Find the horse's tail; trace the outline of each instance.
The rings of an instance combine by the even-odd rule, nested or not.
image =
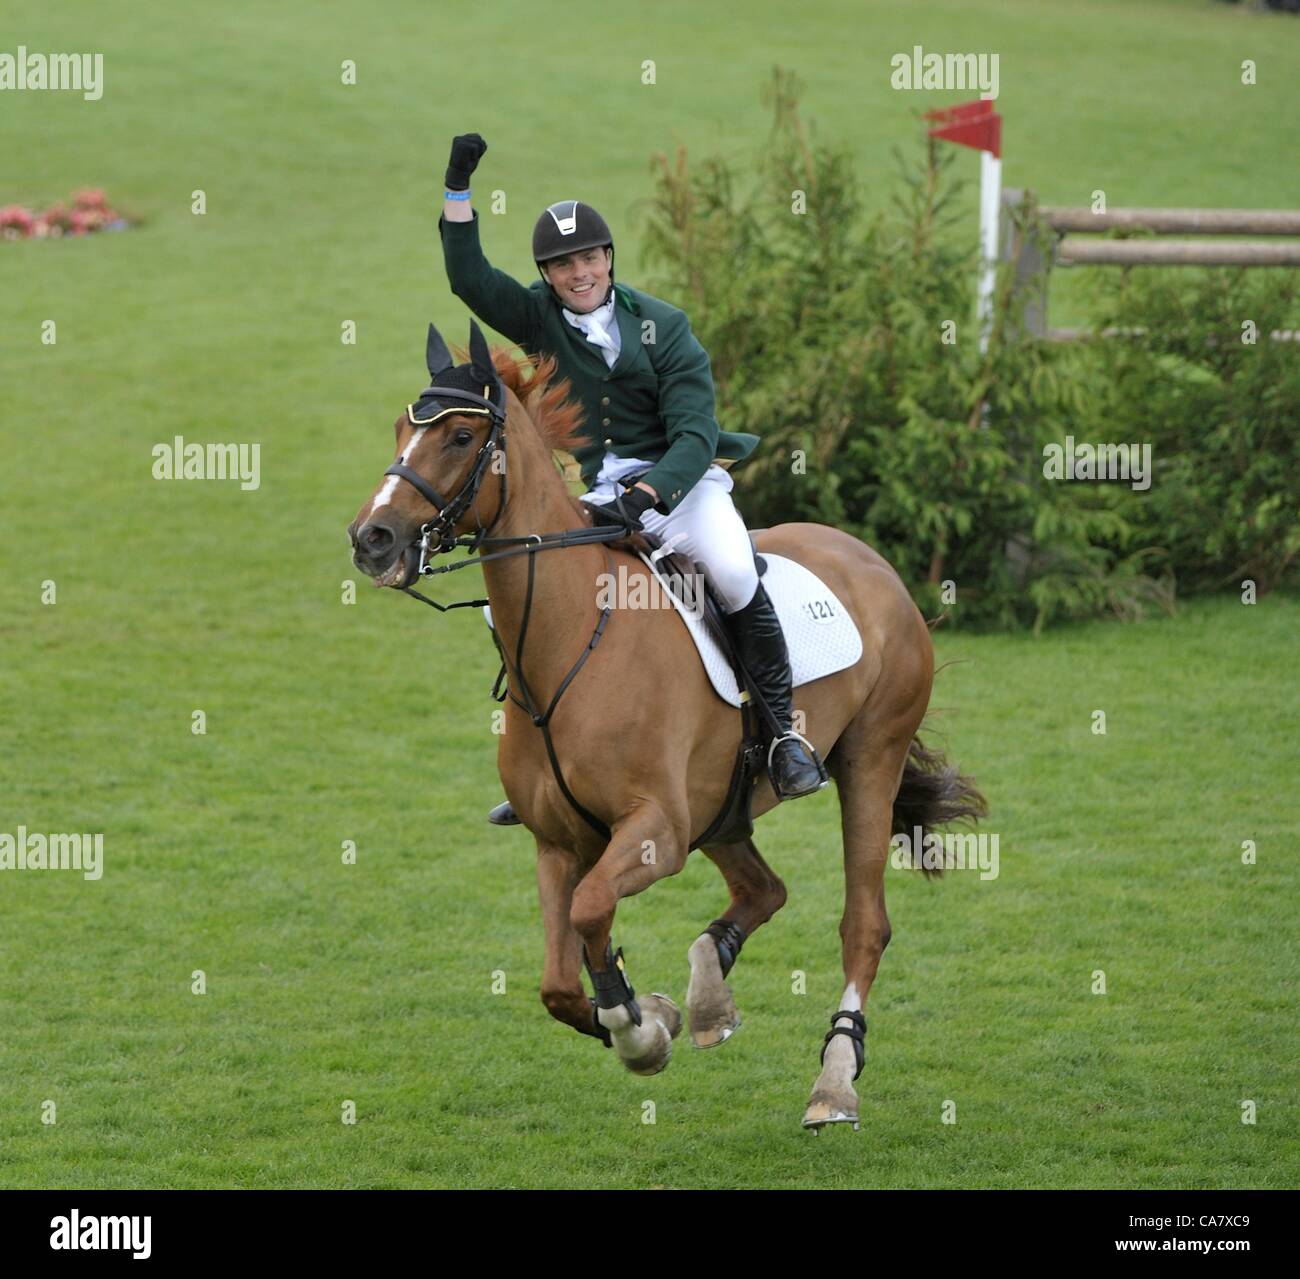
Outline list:
[[[970,777],[963,775],[938,751],[928,750],[916,736],[910,746],[900,786],[893,806],[892,835],[906,834],[912,842],[914,864],[921,865],[927,875],[939,875],[942,870],[942,858],[935,867],[925,867],[919,857],[925,836],[934,828],[960,821],[973,822],[988,814],[987,802]]]

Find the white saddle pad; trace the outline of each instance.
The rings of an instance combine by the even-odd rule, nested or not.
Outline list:
[[[794,688],[850,667],[860,659],[864,647],[857,626],[835,594],[814,573],[792,559],[760,551],[768,566],[761,579],[780,619],[790,656]],[[723,700],[738,708],[741,704],[740,691],[731,664],[697,611],[683,606],[666,584],[664,590],[685,622],[716,692]],[[642,559],[662,581],[659,567],[643,554]]]

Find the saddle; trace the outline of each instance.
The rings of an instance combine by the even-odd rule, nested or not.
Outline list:
[[[702,565],[688,561],[682,553],[664,549],[662,538],[643,529],[611,541],[609,545],[639,556],[660,588],[667,593],[688,631],[717,695],[740,710],[742,733],[726,796],[718,814],[688,846],[693,849],[712,844],[744,842],[753,832],[752,802],[756,781],[766,775],[768,749],[762,730],[776,721],[740,659],[724,621],[725,613]],[[752,530],[750,540],[757,575],[774,579],[779,595],[788,596],[790,606],[783,616],[778,600],[778,614],[792,651],[792,682],[796,685],[824,677],[859,660],[863,642],[851,618],[834,595],[817,577],[787,557],[759,555]],[[533,719],[542,729],[555,778],[568,801],[593,828],[608,837],[609,827],[582,807],[569,790],[545,726],[546,717]],[[495,701],[507,698],[505,653],[492,693]],[[587,651],[599,640],[603,620]]]

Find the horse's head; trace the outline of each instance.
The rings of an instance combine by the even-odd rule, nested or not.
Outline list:
[[[436,328],[429,326],[426,354],[431,383],[396,421],[396,459],[348,529],[355,565],[378,585],[401,588],[411,585],[419,575],[422,543],[430,554],[448,548],[455,536],[492,528],[503,501],[503,466],[493,464],[503,444],[507,391],[495,369],[488,346],[476,323],[470,323],[469,363],[456,366]]]

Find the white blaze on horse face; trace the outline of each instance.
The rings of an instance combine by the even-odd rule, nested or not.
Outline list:
[[[397,485],[401,479],[400,475],[387,476],[384,484],[372,503],[370,514],[370,519],[382,507],[389,503]],[[420,427],[413,434],[406,448],[399,459],[399,463],[403,465],[409,465],[409,460],[429,427]]]

